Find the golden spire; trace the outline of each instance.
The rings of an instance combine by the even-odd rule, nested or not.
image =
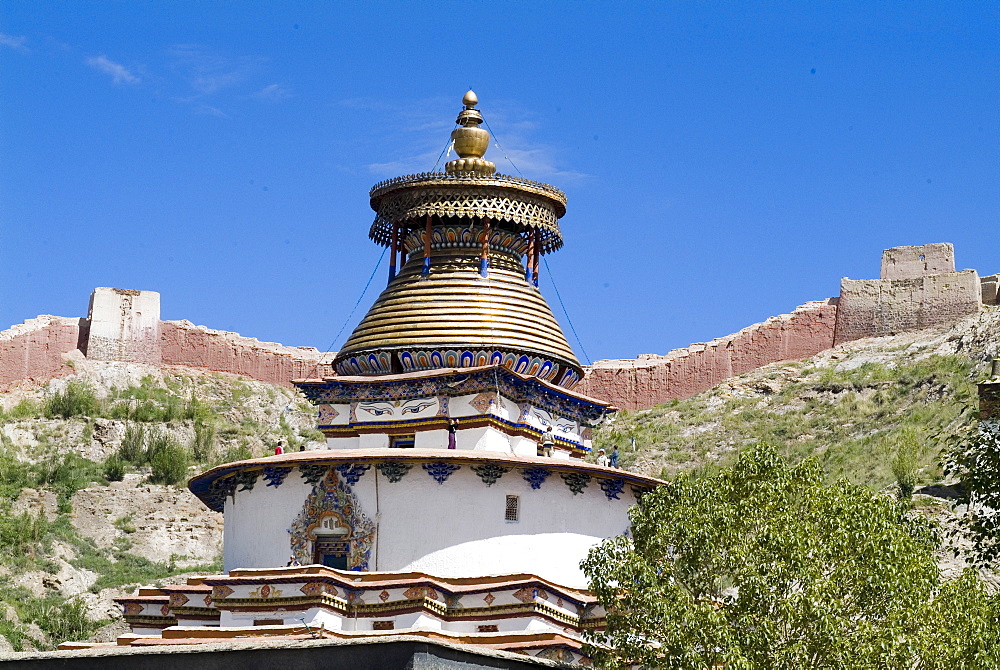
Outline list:
[[[491,175],[495,173],[496,167],[494,163],[483,158],[489,145],[490,135],[486,130],[479,127],[483,120],[482,115],[475,107],[478,103],[478,96],[470,89],[463,98],[464,109],[460,112],[456,121],[461,126],[453,131],[451,136],[455,150],[459,158],[447,163],[445,167],[448,174],[465,173],[472,175]]]

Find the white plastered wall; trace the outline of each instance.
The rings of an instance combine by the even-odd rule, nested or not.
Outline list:
[[[627,509],[634,501],[627,487],[618,500],[608,500],[593,479],[583,493],[575,496],[555,471],[538,489],[532,489],[519,470],[508,471],[494,486],[488,486],[465,464],[440,485],[417,463],[400,482],[391,483],[373,467],[352,488],[362,512],[378,526],[369,562],[369,570],[389,571],[412,570],[443,577],[470,577],[528,572],[567,586],[585,588],[586,582],[578,564],[599,540],[623,533],[628,527]],[[226,502],[224,570],[246,567],[268,568],[285,565],[291,553],[288,530],[312,489],[293,471],[280,487],[256,486],[253,490],[240,492]],[[519,521],[510,522],[504,520],[507,494],[519,496]]]

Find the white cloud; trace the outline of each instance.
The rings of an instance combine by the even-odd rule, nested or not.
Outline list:
[[[0,33],[0,45],[20,51],[25,53],[29,51],[27,44],[27,36],[16,36]]]
[[[131,72],[124,66],[108,59],[105,55],[87,59],[86,64],[102,72],[111,76],[116,84],[126,83],[129,84],[137,84],[141,82],[140,78]]]
[[[173,61],[173,67],[186,76],[191,87],[201,96],[211,95],[221,90],[232,87],[245,81],[260,65],[261,59],[253,57],[233,58],[223,55],[208,47],[197,44],[180,44],[170,47],[169,53]]]
[[[544,178],[557,178],[561,180],[571,180],[585,178],[590,176],[585,173],[569,170],[563,170],[556,167],[556,153],[551,147],[543,145],[524,150],[514,149],[501,152],[494,141],[491,145],[492,150],[487,154],[488,158],[496,163],[498,172],[519,176],[523,175],[529,179]]]
[[[292,96],[291,92],[286,88],[278,84],[271,84],[253,94],[253,97],[274,102],[278,102]]]
[[[428,152],[423,154],[404,157],[395,161],[380,163],[370,163],[364,166],[374,174],[385,177],[393,177],[406,174],[412,174],[430,171],[440,152]],[[445,161],[455,158],[454,152],[451,157],[447,159],[443,158],[437,167],[442,170]]]
[[[242,76],[234,72],[225,73],[207,74],[194,77],[191,81],[191,86],[200,93],[208,95],[214,93],[220,89],[229,87],[237,83],[242,80]]]
[[[212,106],[203,104],[197,106],[194,110],[196,113],[213,116],[220,118],[230,118],[224,111]]]

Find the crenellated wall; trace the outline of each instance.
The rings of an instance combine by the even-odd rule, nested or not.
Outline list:
[[[309,377],[328,376],[333,374],[331,365],[334,353],[325,354],[312,347],[290,347],[240,336],[236,333],[214,330],[183,321],[160,321],[160,352],[163,364],[177,365],[213,371],[233,373],[254,379],[291,387],[290,380]]]
[[[832,346],[837,310],[836,299],[805,303],[791,313],[774,317],[725,337],[675,350],[665,355],[644,355],[635,359],[597,361],[587,369],[585,378],[574,390],[589,396],[609,401],[621,409],[637,409],[646,408],[677,398],[689,397],[712,387],[727,378],[744,373],[773,362],[806,358]]]
[[[43,383],[52,379],[74,374],[73,360],[125,360],[150,363],[152,358],[162,365],[178,365],[210,371],[231,373],[257,380],[291,387],[290,379],[333,375],[331,361],[335,353],[323,353],[312,347],[288,347],[241,336],[235,333],[214,330],[185,321],[157,321],[158,339],[150,343],[145,335],[142,340],[143,361],[135,360],[136,346],[104,348],[94,357],[82,352],[95,349],[88,338],[90,322],[86,319],[43,315],[0,332],[0,392],[22,382]],[[127,350],[124,358],[116,357],[119,350]]]
[[[86,319],[42,315],[0,332],[0,390],[22,381],[41,382],[58,377],[73,374],[73,368],[69,363],[75,351],[77,357],[83,357],[78,351],[81,335],[81,326],[86,334]]]

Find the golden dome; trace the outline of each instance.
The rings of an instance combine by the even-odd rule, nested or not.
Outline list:
[[[390,282],[336,356],[334,367],[340,375],[373,375],[496,364],[570,388],[581,378],[583,370],[537,286],[538,257],[563,246],[558,219],[565,214],[566,196],[550,185],[494,173],[494,165],[483,159],[490,135],[478,126],[482,121],[475,93],[467,92],[453,137],[460,158],[448,164],[448,173],[426,173],[397,178],[377,184],[370,193],[371,205],[377,214],[369,237],[391,249]],[[400,271],[396,274],[396,253],[402,255]]]
[[[537,375],[551,382],[572,385],[582,376],[582,370],[544,298],[524,277],[524,270],[515,253],[498,249],[492,254],[489,278],[485,280],[480,277],[478,253],[469,253],[470,247],[432,250],[430,276],[422,276],[422,249],[417,249],[398,275],[378,298],[337,355],[335,364],[338,374],[353,375],[397,373],[447,367],[468,367],[498,362],[516,371]]]

